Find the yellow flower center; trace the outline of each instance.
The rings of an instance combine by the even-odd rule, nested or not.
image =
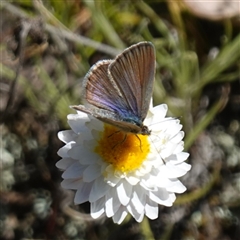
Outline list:
[[[98,144],[95,149],[95,152],[99,154],[106,163],[112,164],[115,170],[122,171],[120,172],[126,173],[135,170],[140,167],[142,163],[146,158],[150,151],[150,146],[147,135],[138,135],[121,131],[117,128],[111,125],[105,124],[104,129],[98,142]]]

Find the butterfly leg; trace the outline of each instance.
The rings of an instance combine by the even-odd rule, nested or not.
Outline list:
[[[124,143],[127,137],[127,134],[125,134],[124,138],[121,142],[117,142],[113,147],[113,149],[118,145]]]
[[[114,132],[107,137],[109,138],[115,134],[120,132],[122,131],[116,131]]]
[[[125,134],[124,139],[120,142],[118,142],[113,146],[113,150],[117,145],[124,143],[127,137],[127,134]],[[109,139],[111,137],[115,134],[120,132],[122,131],[117,131],[113,133],[108,136]]]
[[[141,140],[137,134],[135,134],[135,135],[138,139],[140,143],[140,148],[142,152],[142,145]]]

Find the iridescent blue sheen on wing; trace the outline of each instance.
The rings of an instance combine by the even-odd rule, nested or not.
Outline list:
[[[142,124],[147,114],[152,94],[155,70],[155,49],[151,42],[141,42],[130,47],[120,54],[113,60],[105,60],[97,62],[88,72],[83,82],[84,96],[88,105],[72,106],[76,109],[87,113],[103,121],[111,124],[125,131],[130,132],[144,134],[151,134],[147,127]]]

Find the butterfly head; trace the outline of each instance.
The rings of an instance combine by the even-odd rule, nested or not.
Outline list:
[[[137,129],[134,129],[130,130],[131,133],[145,135],[149,135],[147,136],[151,135],[151,130],[148,130],[150,129],[146,126],[142,124],[140,127],[139,125]]]
[[[147,126],[143,125],[141,129],[141,134],[144,135],[150,135],[151,134],[151,130],[149,130]]]

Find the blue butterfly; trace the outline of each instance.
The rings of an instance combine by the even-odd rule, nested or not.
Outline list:
[[[90,68],[83,81],[83,93],[86,101],[86,105],[72,106],[75,109],[86,113],[104,122],[112,125],[126,132],[130,132],[135,134],[150,135],[151,131],[143,123],[148,111],[152,95],[155,71],[155,48],[151,42],[140,42],[140,43],[133,45],[126,49],[113,60],[103,60],[98,62]]]

